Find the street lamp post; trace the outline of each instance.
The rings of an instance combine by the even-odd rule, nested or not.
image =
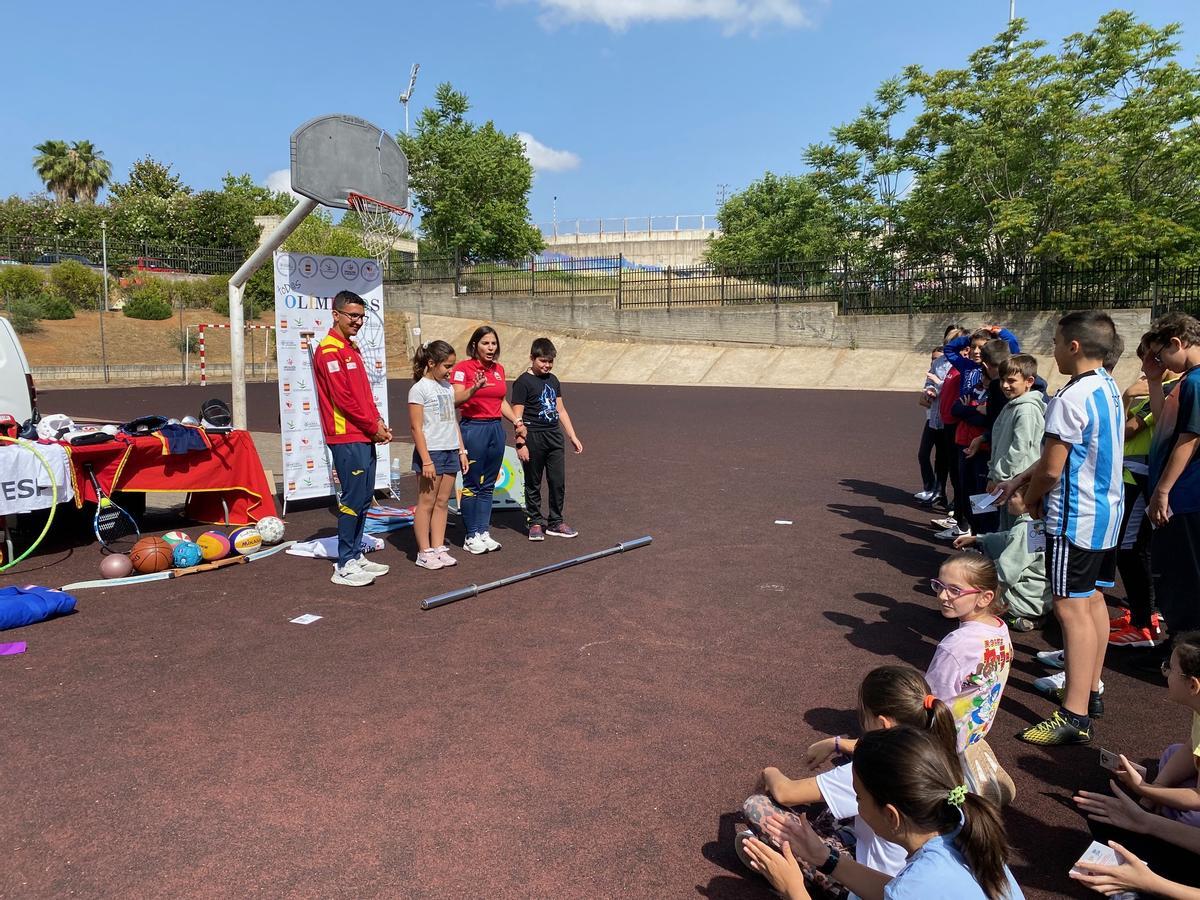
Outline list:
[[[109,372],[107,364],[105,333],[105,319],[108,308],[108,278],[106,232],[106,220],[101,220],[102,242],[102,307],[99,318],[103,376],[105,383],[109,383]]]

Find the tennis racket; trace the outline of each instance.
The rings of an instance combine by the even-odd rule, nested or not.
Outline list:
[[[102,489],[95,475],[91,464],[87,463],[84,467],[97,496],[97,506],[93,524],[94,534],[103,547],[112,552],[123,552],[131,547],[141,533],[133,516],[113,501]]]

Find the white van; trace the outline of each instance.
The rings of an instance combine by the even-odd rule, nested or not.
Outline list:
[[[0,415],[10,415],[20,424],[31,418],[36,402],[36,393],[29,365],[15,330],[7,319],[0,317]]]

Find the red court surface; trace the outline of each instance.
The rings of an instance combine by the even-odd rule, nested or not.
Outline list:
[[[505,549],[437,573],[415,569],[412,532],[398,532],[378,558],[394,570],[370,589],[333,588],[328,563],[283,556],[176,581],[80,593],[76,615],[0,634],[0,641],[29,641],[28,653],[0,659],[0,732],[3,736],[0,896],[552,898],[768,898],[766,884],[740,866],[730,847],[738,808],[765,764],[799,775],[804,749],[818,737],[855,729],[854,696],[863,672],[899,660],[924,669],[948,626],[924,585],[948,549],[934,543],[927,515],[911,504],[921,412],[905,394],[567,385],[566,398],[587,451],[569,460],[567,513],[580,538],[528,543],[514,514],[498,514],[493,532]],[[1005,816],[1016,851],[1012,866],[1028,897],[1085,896],[1064,874],[1090,838],[1068,798],[1077,787],[1103,788],[1098,745],[1145,760],[1187,732],[1187,714],[1168,703],[1160,680],[1106,672],[1108,713],[1091,748],[1036,749],[1011,737],[1052,708],[1031,690],[1042,635],[1015,635],[1017,659],[990,742],[1018,784],[1019,796]],[[84,415],[184,414],[217,390],[46,391],[42,408]],[[521,572],[645,534],[654,544],[424,613],[417,603],[436,592]],[[54,585],[96,576],[98,551],[83,544],[41,553],[2,581]],[[288,513],[289,538],[331,532],[333,515],[326,506]],[[252,429],[275,426],[273,385],[251,386]],[[325,617],[305,627],[287,621],[304,612]]]

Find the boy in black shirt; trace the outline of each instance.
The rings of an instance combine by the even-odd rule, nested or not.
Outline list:
[[[543,541],[545,534],[566,538],[576,537],[578,532],[563,521],[563,507],[565,492],[565,456],[564,433],[576,453],[583,453],[583,446],[575,433],[572,422],[563,402],[561,383],[551,372],[556,356],[556,348],[548,338],[538,338],[532,344],[530,354],[530,370],[520,375],[512,385],[511,404],[516,414],[526,425],[527,435],[524,441],[518,437],[516,444],[517,454],[523,465],[525,485],[525,505],[527,516],[529,541]],[[549,492],[549,520],[541,515],[541,483],[544,472]]]

